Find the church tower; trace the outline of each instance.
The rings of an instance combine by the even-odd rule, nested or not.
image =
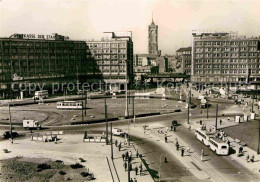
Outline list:
[[[153,19],[152,17],[152,22],[150,26],[149,24],[148,31],[148,53],[151,55],[155,55],[160,56],[160,51],[158,49],[158,25],[155,25],[155,24],[153,20]]]

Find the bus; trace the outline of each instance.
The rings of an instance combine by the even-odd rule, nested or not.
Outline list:
[[[196,138],[201,141],[204,145],[209,146],[210,144],[209,145],[209,140],[212,136],[213,138],[213,135],[205,131],[200,129],[196,129],[195,132]]]
[[[220,139],[218,138],[210,138],[209,141],[209,145],[210,149],[216,153],[218,155],[228,155],[229,153],[229,145]]]
[[[82,102],[76,101],[78,102],[74,101],[60,101],[62,102],[57,102],[57,109],[82,109]]]
[[[44,99],[48,98],[48,90],[43,90],[39,91],[35,91],[34,99]]]

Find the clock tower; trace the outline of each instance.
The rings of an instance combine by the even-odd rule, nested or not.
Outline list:
[[[152,18],[152,22],[150,26],[149,24],[148,31],[148,53],[151,55],[155,55],[160,56],[160,51],[158,49],[158,25],[155,25],[155,24]]]

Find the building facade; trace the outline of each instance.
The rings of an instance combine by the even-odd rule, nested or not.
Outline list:
[[[155,25],[154,21],[152,19],[152,22],[150,26],[149,24],[148,31],[148,54],[153,55],[155,55],[160,56],[161,52],[162,51],[158,50],[158,25]]]
[[[28,83],[37,83],[41,85],[48,86],[52,83],[60,82],[64,82],[68,83],[73,81],[74,82],[82,76],[86,76],[89,74],[93,74],[93,69],[94,61],[86,59],[86,43],[83,41],[75,41],[71,40],[67,37],[56,34],[48,35],[22,34],[15,34],[7,38],[0,38],[0,83],[1,97],[5,98],[9,98],[17,93],[11,91],[11,87],[20,87],[19,85],[23,84],[23,87],[28,87]]]
[[[97,64],[98,70],[100,70],[103,76],[104,81],[108,84],[109,88],[110,89],[115,91],[124,89],[124,85],[126,82],[126,75],[128,83],[133,81],[133,51],[132,32],[104,32],[104,37],[99,41],[86,41],[87,46],[89,50],[88,55],[94,58]]]
[[[250,84],[260,84],[260,39],[255,37],[249,38],[244,37],[240,37],[235,33],[201,33],[193,32],[192,34],[193,38],[192,43],[192,59],[191,80],[196,83],[210,83],[219,84],[226,83],[235,84],[239,83]]]
[[[191,74],[191,47],[183,47],[185,48],[181,48],[176,51],[176,59],[177,57],[176,69],[180,68],[181,69],[181,73],[189,75]]]

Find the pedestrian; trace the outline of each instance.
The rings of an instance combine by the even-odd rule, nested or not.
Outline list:
[[[133,161],[132,160],[132,156],[129,156],[129,162]]]
[[[129,155],[127,150],[126,152],[125,155],[126,160],[128,160]]]
[[[127,162],[125,161],[123,166],[125,169],[126,172],[127,170]]]
[[[123,152],[122,156],[123,162],[125,159],[125,154]]]
[[[200,125],[202,125],[202,120],[200,120]]]
[[[165,136],[165,143],[167,143],[167,136]]]
[[[176,131],[176,127],[174,125],[173,129],[174,133]]]
[[[183,158],[184,154],[184,148],[182,146],[181,151],[181,155]]]
[[[134,178],[134,182],[137,182],[136,178]]]
[[[178,152],[179,148],[179,144],[180,143],[176,142],[176,149]]]
[[[132,152],[130,150],[129,155],[131,158],[132,156]]]
[[[202,148],[201,155],[201,161],[203,161],[204,151]]]
[[[134,179],[130,178],[130,182],[133,182],[133,180]]]
[[[246,161],[249,162],[250,156],[248,154],[246,157]]]
[[[118,146],[119,152],[121,148],[121,141]]]
[[[140,174],[141,176],[141,172],[143,171],[142,163],[140,163],[139,168]]]
[[[220,120],[220,126],[222,124],[222,120]]]
[[[137,159],[139,157],[139,153],[137,148],[136,155]]]
[[[116,148],[118,146],[118,142],[116,138],[115,143]]]
[[[135,174],[138,175],[138,167],[136,165],[135,170]]]
[[[253,164],[254,160],[254,155],[252,155],[250,160]]]

